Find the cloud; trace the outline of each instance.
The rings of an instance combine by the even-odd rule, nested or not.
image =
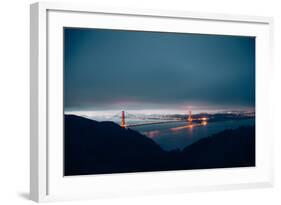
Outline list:
[[[109,109],[110,107],[127,106],[131,108],[151,108],[148,106],[170,107],[196,103],[206,105],[231,106],[255,106],[255,39],[251,37],[211,35],[146,32],[125,31],[96,29],[88,29],[66,28],[64,32],[64,96],[65,108],[79,109],[83,108],[102,109]]]

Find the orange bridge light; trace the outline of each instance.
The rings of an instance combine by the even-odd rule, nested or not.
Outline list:
[[[193,119],[192,118],[192,112],[189,110],[188,122],[192,123]]]
[[[125,118],[125,111],[122,111],[122,116],[121,127],[125,128],[126,127]]]

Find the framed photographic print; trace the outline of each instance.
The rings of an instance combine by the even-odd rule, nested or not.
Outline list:
[[[167,193],[237,188],[263,187],[272,186],[273,181],[272,154],[272,132],[269,128],[272,112],[269,108],[271,91],[270,86],[271,74],[272,19],[268,17],[260,17],[194,13],[190,12],[100,8],[91,5],[47,3],[31,4],[31,176],[31,200],[44,201],[159,193]]]

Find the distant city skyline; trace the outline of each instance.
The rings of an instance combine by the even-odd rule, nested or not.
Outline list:
[[[69,112],[91,112],[101,113],[105,111],[132,110],[138,112],[184,112],[189,109],[197,112],[224,110],[253,110],[255,106],[255,37],[190,34],[168,33],[95,29],[64,28],[64,111]]]

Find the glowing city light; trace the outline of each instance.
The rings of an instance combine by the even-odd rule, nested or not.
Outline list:
[[[201,124],[205,126],[206,125],[209,123],[206,121],[202,121]]]

